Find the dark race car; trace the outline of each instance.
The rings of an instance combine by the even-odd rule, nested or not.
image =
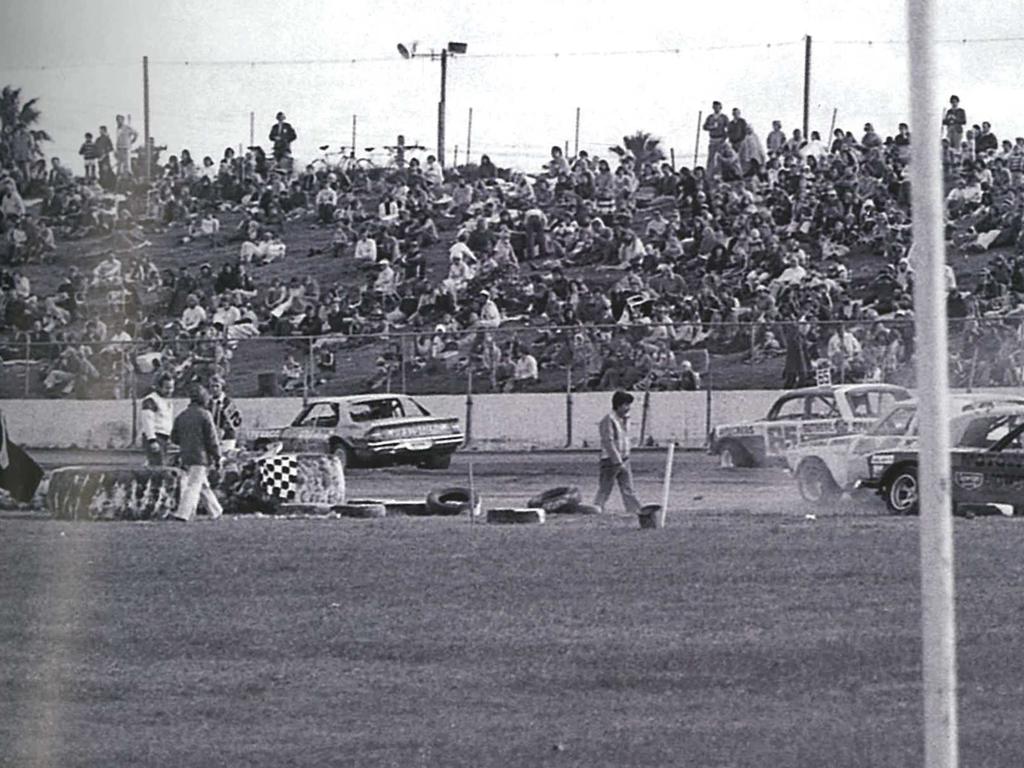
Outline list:
[[[248,435],[250,442],[257,450],[279,441],[285,451],[325,452],[339,455],[346,467],[412,464],[431,469],[443,469],[449,466],[452,454],[463,444],[465,436],[457,418],[432,416],[417,400],[408,396],[387,394],[314,399],[303,407],[290,425],[281,428],[253,430]]]
[[[1017,406],[965,413],[954,418],[951,423],[951,487],[954,512],[969,512],[998,505],[1003,513],[1024,514],[1024,408]],[[892,513],[901,515],[918,513],[918,452],[914,449],[877,451],[868,457],[868,479],[862,483],[862,487],[875,488]]]

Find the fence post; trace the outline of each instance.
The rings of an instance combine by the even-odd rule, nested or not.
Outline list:
[[[572,384],[572,359],[570,359],[566,374],[566,448],[571,448],[573,441],[573,407]]]
[[[307,356],[305,374],[303,384],[303,407],[308,405],[310,385],[312,374],[313,341],[312,337],[307,337]]]
[[[469,445],[472,439],[472,412],[473,400],[472,395],[473,373],[471,365],[467,371],[466,413],[465,445]]]
[[[644,392],[644,396],[642,408],[641,427],[639,441],[641,447],[645,444],[646,438],[646,432],[650,407],[650,385],[649,382]]]
[[[27,400],[30,395],[30,378],[32,369],[31,362],[31,339],[29,335],[26,335],[25,350],[25,362],[23,367],[24,371],[25,389],[25,396]]]
[[[407,337],[402,335],[400,343],[400,354],[401,376],[401,380],[402,394],[407,394],[407,374],[406,367],[407,363],[405,354]]]

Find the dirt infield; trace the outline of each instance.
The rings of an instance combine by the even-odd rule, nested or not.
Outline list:
[[[215,523],[62,523],[23,513],[0,518],[0,765],[99,765],[596,766],[899,766],[921,763],[917,520],[881,516],[879,507],[859,505],[806,518],[788,478],[771,471],[717,470],[708,457],[684,454],[676,468],[672,512],[664,531],[642,531],[626,516],[551,517],[540,526],[488,526],[463,517],[312,520],[223,519]],[[1024,532],[1018,519],[957,520],[963,765],[1024,765],[1024,683],[1016,672]],[[578,483],[587,497],[594,489],[593,455],[539,455],[522,458],[474,456],[476,485],[494,503],[519,503],[540,487]],[[449,486],[463,475],[467,453],[447,472],[350,472],[352,496],[403,495],[430,481]],[[661,454],[636,456],[642,498],[658,496]]]

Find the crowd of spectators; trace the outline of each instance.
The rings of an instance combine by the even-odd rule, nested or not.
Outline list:
[[[256,147],[195,161],[187,149],[159,163],[160,146],[131,150],[138,136],[120,115],[114,136],[86,134],[81,176],[54,158],[49,162],[5,136],[0,193],[0,231],[4,245],[0,283],[0,357],[39,366],[48,393],[122,395],[133,377],[162,369],[181,377],[226,375],[247,338],[297,339],[279,375],[285,390],[317,385],[335,374],[337,347],[378,344],[375,370],[367,371],[366,388],[387,388],[397,376],[461,374],[470,368],[495,390],[522,391],[544,387],[546,370],[577,388],[698,389],[704,355],[729,355],[751,365],[779,356],[786,388],[832,379],[906,381],[913,349],[912,285],[916,255],[910,241],[908,166],[912,144],[906,123],[885,139],[869,122],[860,135],[837,128],[828,143],[774,121],[763,142],[737,107],[727,116],[717,101],[702,128],[709,135],[706,165],[675,169],[652,147],[570,157],[554,146],[548,163],[535,175],[498,169],[485,154],[477,163],[445,171],[433,156],[371,171],[347,160],[293,167],[290,146],[297,133],[281,113],[270,132],[271,155]],[[947,266],[950,317],[967,323],[953,360],[973,383],[1022,383],[1017,320],[1024,297],[1024,138],[999,143],[987,122],[970,128],[955,96],[944,119],[948,239],[958,260],[992,248],[1013,247],[993,260],[971,292]],[[35,293],[22,266],[55,259],[63,240],[88,239],[99,259],[91,270],[70,266],[55,292]],[[221,264],[159,269],[147,255],[151,237],[170,232],[183,252],[232,250]],[[338,275],[325,284],[300,266],[315,258],[330,263],[315,273]],[[851,278],[851,256],[872,265],[868,280]],[[295,250],[295,233],[316,230],[314,247]],[[263,267],[282,262],[298,266],[283,274]]]

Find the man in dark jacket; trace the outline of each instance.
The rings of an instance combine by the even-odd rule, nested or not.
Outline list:
[[[221,458],[217,430],[208,407],[211,398],[205,387],[196,384],[192,390],[189,407],[175,419],[170,439],[180,447],[181,464],[185,470],[180,493],[179,507],[171,519],[187,522],[194,519],[200,499],[213,520],[222,515],[222,509],[209,484],[207,473],[208,466],[218,466]]]
[[[295,130],[285,119],[285,114],[279,111],[276,116],[276,121],[269,134],[269,139],[273,144],[273,156],[276,161],[280,161],[282,158],[290,156],[290,147],[297,137]]]

